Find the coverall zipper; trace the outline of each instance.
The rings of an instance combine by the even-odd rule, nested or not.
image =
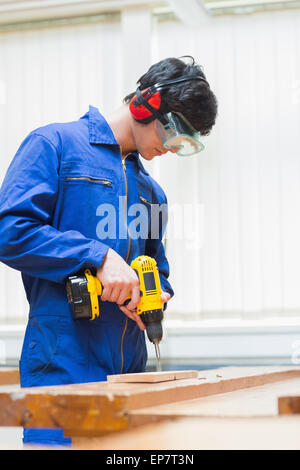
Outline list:
[[[125,156],[123,160],[122,158],[122,163],[125,180],[126,186],[126,196],[124,206],[124,217],[126,217],[127,232],[128,234],[129,242],[125,261],[127,262],[129,258],[130,251],[131,245],[131,240],[129,231],[127,223],[127,206],[128,188],[128,184],[127,180],[126,169],[125,160],[127,156]],[[128,317],[126,316],[125,324],[121,340],[121,373],[125,372],[124,371],[124,356],[123,349],[124,337],[127,329],[128,321]]]

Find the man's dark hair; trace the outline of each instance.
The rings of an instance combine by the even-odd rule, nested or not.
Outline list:
[[[215,123],[218,105],[217,100],[208,83],[200,80],[192,80],[172,85],[168,88],[162,89],[160,93],[162,98],[162,102],[160,112],[163,114],[173,111],[182,113],[187,120],[191,123],[196,130],[200,131],[202,135],[208,135]],[[181,58],[166,58],[151,66],[149,70],[137,81],[137,83],[141,91],[159,82],[174,79],[185,75],[198,76],[206,79],[202,66],[196,64],[192,56],[185,56]],[[128,104],[135,95],[135,92],[126,96],[123,101]],[[190,59],[188,64],[184,58]]]

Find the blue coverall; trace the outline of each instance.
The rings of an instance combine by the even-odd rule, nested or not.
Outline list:
[[[77,121],[65,123],[53,123],[34,130],[23,141],[9,167],[0,191],[0,261],[21,272],[23,282],[29,304],[29,316],[20,361],[21,387],[105,381],[108,374],[115,374],[144,371],[147,359],[145,335],[136,324],[121,311],[116,303],[100,301],[100,317],[93,321],[73,320],[67,300],[65,283],[68,276],[76,273],[84,268],[90,268],[95,275],[110,246],[129,263],[142,253],[155,258],[159,269],[162,290],[174,294],[168,281],[169,267],[165,254],[162,239],[165,226],[163,217],[159,218],[158,229],[159,237],[130,237],[128,227],[135,217],[127,215],[128,208],[135,203],[141,204],[149,221],[149,234],[151,226],[151,204],[168,204],[164,192],[144,168],[137,153],[132,153],[122,162],[120,148],[108,123],[95,107],[90,106],[89,111]],[[70,443],[70,439],[64,438],[62,430],[25,429],[23,442]],[[101,209],[101,204],[110,204],[116,211],[116,225],[111,231],[117,235],[99,239],[99,224],[107,214]]]

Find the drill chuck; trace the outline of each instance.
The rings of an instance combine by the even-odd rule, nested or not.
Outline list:
[[[162,323],[163,317],[163,313],[162,309],[155,309],[157,310],[152,310],[144,312],[140,316],[146,328],[147,335],[150,342],[157,343],[161,341],[163,334]]]

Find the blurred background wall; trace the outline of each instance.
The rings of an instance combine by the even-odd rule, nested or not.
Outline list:
[[[271,334],[277,325],[277,332],[293,333],[288,348],[297,340],[300,321],[300,161],[299,140],[300,118],[300,10],[296,5],[282,3],[274,9],[268,3],[256,2],[256,7],[249,7],[250,3],[226,9],[226,2],[208,2],[199,7],[199,2],[185,0],[184,12],[178,2],[112,1],[86,2],[99,8],[83,14],[60,12],[54,1],[47,0],[50,10],[26,9],[27,1],[8,2],[1,0],[0,5],[0,183],[21,141],[32,129],[51,122],[76,120],[88,110],[89,103],[97,107],[104,116],[120,105],[123,97],[135,89],[137,79],[156,61],[171,56],[192,55],[202,66],[209,82],[219,101],[219,115],[211,136],[205,138],[206,150],[201,155],[184,160],[170,153],[145,165],[166,191],[169,203],[170,220],[165,242],[171,270],[170,280],[176,293],[168,308],[169,331],[176,335],[196,326],[199,335],[211,324],[220,335],[227,331],[225,325],[236,325],[248,335],[255,324],[263,334]],[[19,273],[0,264],[0,319],[5,326],[13,323],[26,324],[28,309]],[[222,354],[230,357],[230,336],[227,336],[227,347]],[[276,344],[269,355],[276,356]]]

